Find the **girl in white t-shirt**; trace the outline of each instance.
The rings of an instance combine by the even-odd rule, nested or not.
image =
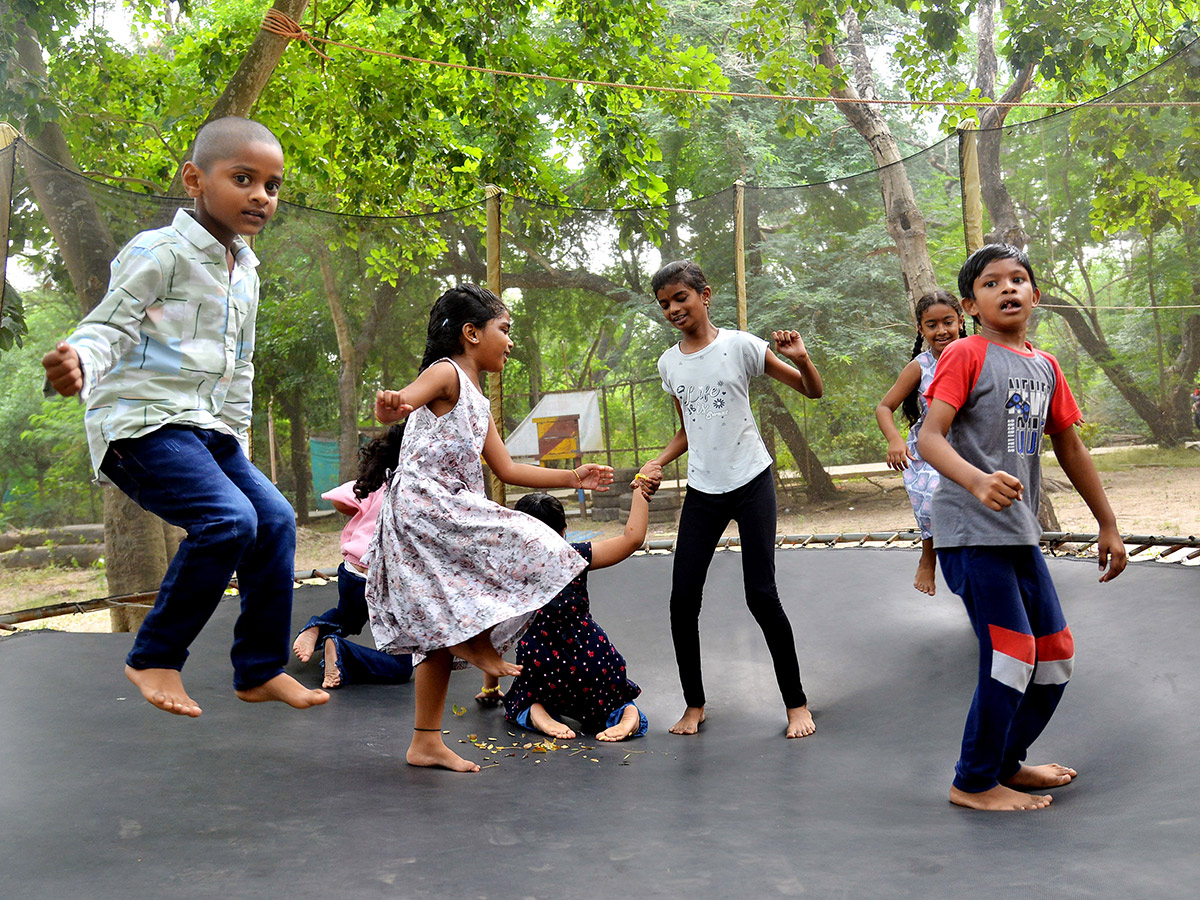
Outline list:
[[[672,635],[687,709],[669,732],[694,735],[705,718],[705,698],[701,672],[698,622],[704,583],[718,541],[731,520],[738,522],[747,603],[766,639],[788,716],[787,738],[805,737],[815,730],[803,688],[791,627],[776,590],[774,561],[776,505],[770,457],[758,431],[749,403],[749,378],[766,373],[811,399],[822,396],[823,384],[799,333],[790,329],[771,333],[779,354],[796,363],[793,369],[771,351],[768,342],[748,333],[717,328],[708,318],[711,290],[700,268],[692,261],[675,261],[661,268],[652,280],[652,289],[667,321],[683,333],[680,342],[661,355],[658,365],[664,389],[674,397],[683,425],[665,449],[643,467],[638,477],[657,487],[664,466],[688,451],[688,485],[679,524],[673,572],[670,608]]]

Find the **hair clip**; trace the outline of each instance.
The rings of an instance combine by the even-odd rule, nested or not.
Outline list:
[[[448,317],[443,320],[443,321],[439,327],[443,328],[447,326],[448,322]]]

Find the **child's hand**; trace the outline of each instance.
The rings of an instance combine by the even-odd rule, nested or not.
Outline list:
[[[910,451],[904,442],[889,442],[887,457],[887,466],[892,469],[901,470],[908,468],[908,461],[917,459]]]
[[[640,490],[648,502],[657,491],[662,482],[662,468],[658,463],[651,461],[644,465],[631,482],[630,487]]]
[[[1127,551],[1118,531],[1114,528],[1105,528],[1101,527],[1097,544],[1099,567],[1102,573],[1099,580],[1102,584],[1115,578],[1125,569],[1127,562]]]
[[[776,345],[776,351],[798,365],[808,358],[808,353],[801,335],[795,330],[772,331],[772,338]]]
[[[598,464],[584,464],[574,470],[579,480],[579,487],[590,490],[607,491],[609,486],[614,480],[612,467]]]
[[[400,392],[382,390],[377,392],[375,408],[375,413],[377,420],[384,424],[390,424],[406,418],[413,410],[412,406],[402,401]]]
[[[971,491],[984,505],[995,511],[999,511],[1011,506],[1014,501],[1019,501],[1023,499],[1023,485],[1018,478],[1002,470],[998,470],[990,475],[985,475],[972,486]]]
[[[44,355],[42,362],[51,385],[61,396],[73,396],[82,390],[84,383],[83,372],[77,351],[64,341],[60,341],[53,350]]]

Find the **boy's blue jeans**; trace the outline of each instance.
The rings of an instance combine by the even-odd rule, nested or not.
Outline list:
[[[101,466],[102,472],[144,509],[188,531],[168,569],[154,605],[137,634],[126,664],[135,669],[160,668],[181,669],[188,655],[188,648],[215,610],[236,570],[242,609],[235,624],[232,652],[235,689],[245,690],[262,684],[285,670],[292,603],[296,522],[291,506],[267,478],[251,464],[232,435],[188,426],[166,426],[143,437],[113,441]]]
[[[1037,545],[938,548],[938,559],[948,587],[962,598],[980,644],[978,683],[964,731],[962,746],[953,784],[969,794],[985,791],[1012,778],[1019,771],[1029,748],[1050,721],[1074,669],[1074,643],[1042,553]]]

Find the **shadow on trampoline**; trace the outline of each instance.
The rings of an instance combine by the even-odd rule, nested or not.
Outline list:
[[[1094,561],[1049,560],[1078,647],[1075,679],[1031,760],[1067,762],[1081,771],[1076,783],[1056,791],[1052,808],[1036,813],[982,814],[953,807],[945,800],[975,676],[975,643],[960,603],[941,583],[933,599],[910,589],[914,553],[897,550],[807,550],[778,552],[779,587],[793,624],[818,732],[801,741],[783,739],[785,721],[762,636],[743,605],[739,555],[720,552],[713,563],[701,622],[710,718],[696,738],[665,733],[682,709],[667,620],[671,558],[645,555],[591,576],[592,607],[640,682],[651,731],[645,739],[609,746],[587,738],[542,754],[525,750],[536,737],[471,702],[480,680],[467,672],[453,677],[444,725],[450,746],[488,767],[474,777],[408,767],[402,762],[412,720],[412,686],[346,686],[324,707],[303,712],[235,700],[228,657],[236,600],[224,603],[193,649],[184,682],[206,712],[193,721],[162,714],[143,702],[121,672],[131,636],[32,632],[0,640],[0,747],[7,777],[0,799],[0,895],[17,898],[386,897],[421,898],[678,897],[1180,897],[1200,880],[1200,768],[1195,751],[1198,672],[1196,572],[1178,567],[1138,563],[1113,584],[1097,586]],[[336,587],[297,590],[294,623],[329,605]],[[319,684],[319,669],[294,663],[290,670],[308,684]]]

